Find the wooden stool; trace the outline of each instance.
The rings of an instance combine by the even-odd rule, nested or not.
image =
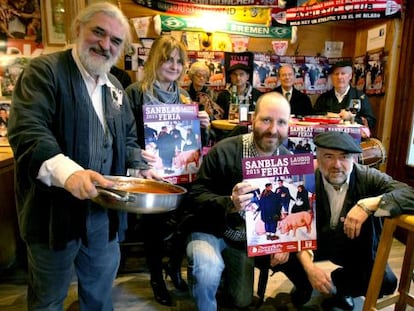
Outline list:
[[[381,309],[390,305],[395,304],[395,310],[405,310],[406,305],[414,306],[414,296],[409,293],[414,265],[414,215],[402,215],[395,218],[386,218],[384,224],[372,273],[369,285],[364,304],[363,311],[369,311]],[[377,300],[384,275],[386,264],[388,259],[394,236],[397,226],[407,230],[407,237],[405,253],[402,266],[398,289],[396,293]]]

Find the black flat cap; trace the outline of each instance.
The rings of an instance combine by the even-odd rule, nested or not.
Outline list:
[[[334,70],[338,68],[349,67],[351,67],[352,69],[353,65],[352,62],[349,60],[342,60],[333,64],[330,69],[330,73],[333,73]]]
[[[251,69],[250,67],[245,64],[241,63],[238,63],[233,65],[226,71],[229,73],[233,72],[234,71],[239,69],[244,71],[249,74],[250,74],[252,70]]]
[[[343,132],[335,131],[328,131],[317,135],[314,139],[314,144],[318,147],[329,149],[340,150],[349,153],[362,153],[361,147],[356,142],[354,138],[347,133]]]

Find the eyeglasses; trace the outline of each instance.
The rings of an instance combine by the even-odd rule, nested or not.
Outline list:
[[[201,78],[206,79],[209,77],[205,74],[201,73],[195,73],[194,76],[201,79]]]

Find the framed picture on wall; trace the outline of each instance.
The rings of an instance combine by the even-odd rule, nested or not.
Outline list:
[[[67,6],[65,5],[66,1],[64,0],[42,0],[42,9],[44,18],[44,23],[46,38],[46,45],[65,45],[67,41],[67,32],[68,25],[66,17],[68,13]]]

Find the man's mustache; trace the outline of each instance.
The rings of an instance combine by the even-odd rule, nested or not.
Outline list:
[[[281,137],[277,134],[268,133],[264,133],[263,132],[262,137],[267,138],[273,138],[277,139]]]
[[[97,47],[92,47],[91,50],[92,50],[96,53],[101,55],[107,58],[108,59],[110,58],[110,54],[108,50],[105,50],[101,48]]]

